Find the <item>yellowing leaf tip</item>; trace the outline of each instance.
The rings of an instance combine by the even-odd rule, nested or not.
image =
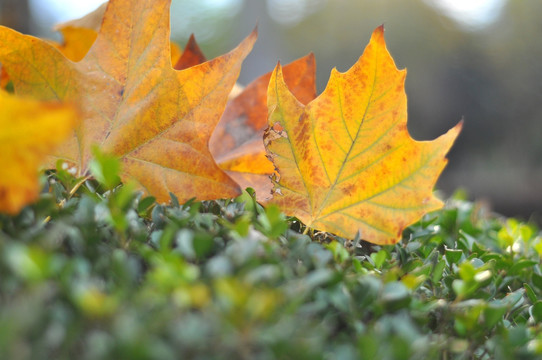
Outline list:
[[[380,25],[374,30],[371,37],[371,41],[384,42],[384,25]]]

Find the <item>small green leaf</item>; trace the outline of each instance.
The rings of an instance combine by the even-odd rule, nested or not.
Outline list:
[[[439,282],[441,280],[446,264],[445,260],[442,259],[434,266],[433,271],[431,277],[431,281],[435,284]]]
[[[237,219],[233,227],[233,231],[234,230],[242,237],[246,237],[249,233],[250,228],[252,223],[250,217],[248,216],[241,216],[241,217]]]
[[[477,272],[475,268],[471,263],[471,262],[466,261],[462,263],[461,263],[459,267],[459,274],[461,278],[465,281],[472,281],[477,273]]]
[[[138,204],[137,211],[140,216],[143,216],[147,214],[147,212],[150,208],[150,207],[154,205],[156,200],[153,196],[148,196],[141,199]]]
[[[258,216],[258,220],[262,227],[262,231],[271,238],[276,238],[285,233],[288,228],[288,223],[287,223],[284,215],[276,205],[270,205],[266,208],[264,213]]]
[[[385,308],[389,311],[396,311],[409,305],[411,300],[410,294],[407,287],[401,282],[396,281],[385,284],[382,294],[380,298]]]
[[[536,323],[538,323],[542,322],[542,301],[537,301],[530,307],[529,312],[531,316],[532,316]]]
[[[457,264],[461,258],[462,254],[463,256],[463,252],[462,250],[448,249],[448,247],[445,251],[445,256],[449,263],[452,264]]]
[[[509,309],[505,306],[490,303],[484,310],[484,321],[487,327],[491,328],[497,324],[501,320],[508,310]]]
[[[253,214],[260,214],[264,213],[264,209],[256,200],[256,196],[255,192],[252,188],[248,187],[235,199],[236,202],[245,203],[245,210]]]
[[[522,259],[516,262],[509,268],[508,273],[511,275],[519,275],[522,271],[523,270],[528,268],[533,267],[539,263],[538,261],[530,260],[526,259]]]
[[[525,283],[523,284],[524,288],[529,299],[532,304],[533,302],[533,304],[538,301],[537,297],[533,289],[529,284]]]
[[[540,275],[536,273],[533,272],[531,276],[532,278],[532,283],[537,287],[539,291],[542,291],[542,275]]]
[[[370,255],[374,262],[374,264],[377,269],[381,269],[384,263],[388,258],[388,253],[386,250],[382,249],[377,252]]]
[[[516,307],[520,305],[524,302],[523,297],[525,290],[521,288],[509,294],[507,294],[503,299],[499,300],[504,304],[505,304],[511,308]]]
[[[350,256],[348,252],[340,242],[336,241],[333,241],[329,243],[324,246],[332,252],[335,259],[338,263],[343,263]]]
[[[94,157],[89,164],[90,171],[94,178],[107,189],[112,189],[121,183],[119,175],[121,167],[120,166],[120,161],[115,156],[103,153],[96,145],[92,149],[92,153]]]

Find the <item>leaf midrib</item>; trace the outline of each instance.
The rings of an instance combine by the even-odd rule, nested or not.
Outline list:
[[[344,159],[333,183],[330,187],[324,199],[320,205],[317,214],[313,218],[313,222],[317,221],[321,218],[321,214],[329,200],[331,194],[334,190],[340,178],[340,176],[357,141],[362,127],[367,116],[373,97],[375,89],[378,66],[378,52],[376,52],[375,57],[375,66],[373,74],[373,80],[369,97],[366,108],[361,121],[356,132],[356,134]],[[343,116],[342,106],[342,102],[340,101],[341,114],[343,122],[346,126],[347,120]],[[342,96],[342,90],[339,86],[338,89],[339,97]],[[347,128],[347,132],[350,134]],[[316,137],[315,140],[316,143]],[[323,164],[323,158],[322,161]],[[324,166],[325,169],[325,163]]]

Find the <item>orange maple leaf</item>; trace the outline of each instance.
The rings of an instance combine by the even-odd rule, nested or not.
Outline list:
[[[76,122],[77,114],[73,106],[50,102],[43,102],[14,96],[0,89],[0,154],[2,154],[2,165],[0,169],[0,212],[15,214],[19,212],[22,207],[32,202],[38,197],[39,191],[38,170],[39,166],[53,149],[70,135]]]
[[[62,34],[63,39],[63,43],[50,42],[55,47],[68,59],[77,62],[84,58],[87,53],[96,39],[98,33],[94,29],[72,26],[64,26],[58,27],[58,31]]]
[[[255,190],[258,201],[265,202],[271,198],[272,183],[270,177],[274,170],[273,164],[267,159],[266,152],[263,142],[264,131],[267,127],[267,90],[271,76],[271,71],[255,80],[244,88],[239,94],[229,101],[222,117],[211,137],[209,145],[212,154],[220,168],[226,171],[242,188],[251,187]],[[294,95],[305,105],[316,97],[315,72],[316,68],[314,56],[310,54],[284,66],[283,71],[284,79]]]
[[[461,129],[461,123],[434,141],[414,141],[407,131],[407,103],[404,88],[406,70],[398,71],[385,45],[382,26],[374,31],[369,44],[356,64],[346,74],[333,70],[328,84],[323,93],[305,107],[288,89],[283,79],[280,63],[271,77],[268,92],[269,128],[265,135],[265,145],[276,168],[272,203],[277,204],[284,213],[297,217],[309,227],[326,231],[353,239],[359,230],[363,239],[378,244],[392,244],[399,240],[405,227],[417,221],[424,213],[441,208],[442,202],[433,195],[432,190],[447,161],[445,156]]]
[[[107,4],[106,2],[95,10],[80,18],[68,21],[54,26],[54,30],[60,32],[63,39],[62,43],[58,43],[54,41],[48,41],[66,57],[71,60],[77,62],[83,58],[89,50],[97,37],[105,11]],[[172,64],[175,64],[181,56],[182,52],[181,48],[176,44],[171,42],[171,56]],[[4,68],[0,66],[0,88],[5,89],[10,80]]]
[[[175,62],[172,56],[172,64],[175,64],[174,69],[178,70],[182,70],[202,63],[206,61],[205,57],[198,45],[193,34],[192,33],[185,47],[183,52],[179,56]]]
[[[158,201],[167,201],[171,191],[183,202],[195,196],[199,199],[212,199],[236,196],[240,191],[239,186],[217,166],[208,149],[209,138],[225,107],[229,93],[238,76],[242,62],[253,46],[256,36],[255,31],[231,52],[205,63],[179,71],[172,68],[170,55],[169,0],[111,0],[106,9],[100,31],[90,50],[80,62],[75,63],[69,60],[49,44],[39,39],[21,34],[5,27],[0,27],[0,60],[11,78],[17,93],[28,94],[40,99],[58,99],[76,103],[81,110],[82,120],[71,140],[59,149],[49,164],[54,164],[58,158],[75,164],[81,174],[87,174],[91,153],[91,145],[98,144],[103,151],[119,157],[123,165],[121,178],[135,180],[142,188],[156,197]]]
[[[62,35],[63,43],[58,43],[54,41],[49,41],[50,44],[58,49],[67,58],[76,62],[81,60],[86,54],[96,39],[106,5],[105,3],[94,11],[86,15],[81,18],[72,20],[55,26],[54,30],[59,31]],[[5,68],[0,66],[0,88],[5,89],[10,80]]]
[[[62,31],[62,29],[71,27],[72,28],[82,28],[86,29],[93,30],[97,33],[100,29],[108,3],[104,2],[94,10],[83,16],[79,18],[71,20],[55,25],[53,29],[58,31]]]
[[[101,26],[107,6],[107,1],[93,11],[79,18],[75,19],[55,25],[53,29],[60,32],[63,38],[63,43],[59,44],[55,42],[51,42],[55,46],[69,59],[76,62],[81,60],[86,54],[92,45],[96,38]],[[171,42],[171,56],[172,64],[176,63],[180,57],[182,52],[181,48],[176,44]]]

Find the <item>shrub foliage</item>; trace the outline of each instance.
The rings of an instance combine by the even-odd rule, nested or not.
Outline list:
[[[392,246],[377,246],[358,240],[348,240],[325,233],[302,234],[304,229],[295,218],[287,218],[274,207],[261,208],[250,191],[233,200],[202,201],[179,205],[173,196],[171,205],[163,206],[133,190],[130,184],[119,186],[111,159],[99,155],[93,167],[95,180],[76,179],[62,169],[47,174],[47,188],[38,202],[15,216],[0,215],[0,354],[1,359],[280,359],[484,359],[537,358],[542,352],[542,334],[539,323],[542,317],[540,256],[542,252],[542,238],[536,226],[494,216],[477,204],[453,197],[443,209],[429,214],[404,232],[402,241]]]

